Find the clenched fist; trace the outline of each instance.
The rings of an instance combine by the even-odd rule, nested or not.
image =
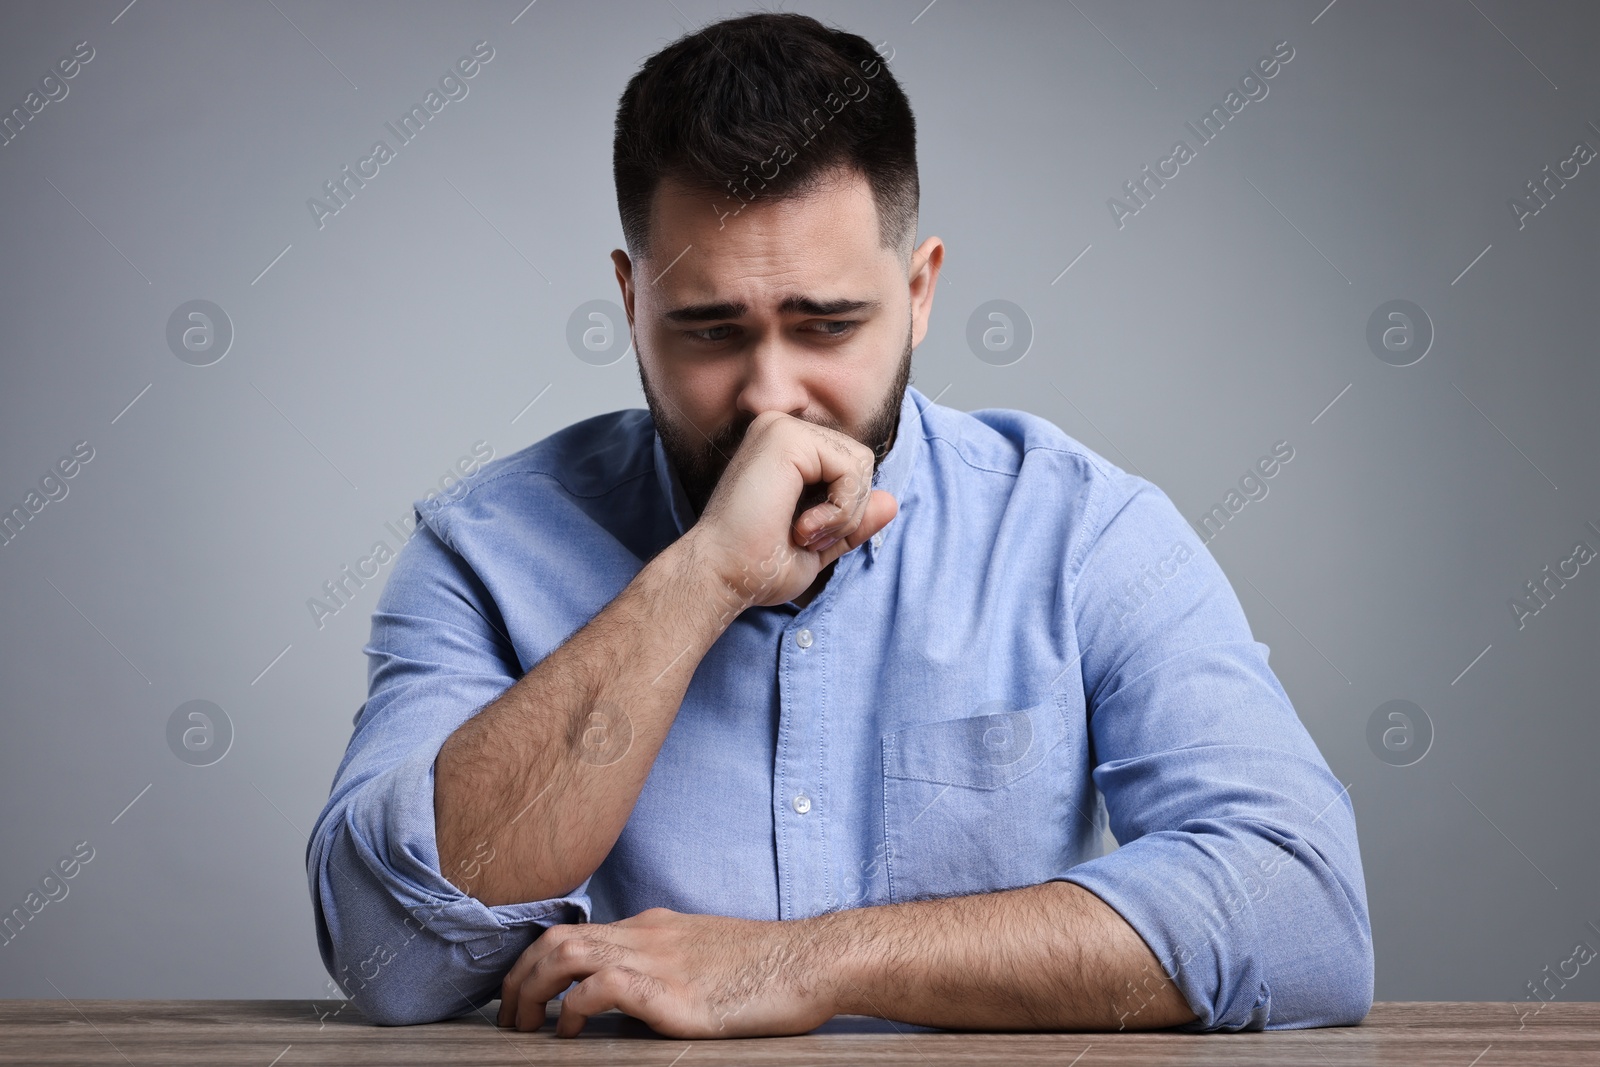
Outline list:
[[[765,412],[754,419],[691,532],[709,566],[744,598],[744,606],[774,606],[794,599],[810,587],[824,568],[877,533],[897,514],[898,504],[888,492],[872,488],[873,451],[848,435],[780,412]],[[803,495],[811,484],[826,487],[826,499],[795,514]]]

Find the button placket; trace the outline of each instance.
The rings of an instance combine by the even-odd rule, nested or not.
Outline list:
[[[809,613],[810,626],[793,623],[794,629],[785,630],[779,648],[780,683],[783,706],[774,771],[773,793],[779,861],[780,918],[795,918],[824,911],[829,902],[827,826],[821,803],[819,768],[825,726],[826,670],[821,624],[830,605],[815,602],[800,610]]]

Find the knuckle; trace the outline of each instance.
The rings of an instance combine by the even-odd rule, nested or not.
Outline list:
[[[588,939],[578,939],[574,938],[563,941],[545,958],[561,964],[572,964],[579,963],[590,957],[594,942]]]

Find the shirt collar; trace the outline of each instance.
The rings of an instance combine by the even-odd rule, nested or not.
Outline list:
[[[909,384],[902,399],[898,426],[891,449],[874,474],[873,487],[890,493],[904,511],[904,494],[923,446],[922,410],[929,402],[926,397]],[[658,430],[652,432],[654,464],[659,486],[668,504],[671,516],[680,536],[685,534],[696,518],[677,473],[667,456]],[[881,551],[882,542],[904,522],[897,513],[897,518],[860,548],[870,563]]]

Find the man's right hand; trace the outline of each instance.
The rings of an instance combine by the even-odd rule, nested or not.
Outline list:
[[[871,487],[874,468],[872,450],[849,436],[781,412],[764,412],[752,422],[691,532],[708,563],[741,600],[741,607],[776,605],[795,599],[812,585],[821,571],[839,557],[865,542],[895,518],[899,506],[891,494]],[[795,510],[808,484],[825,483],[828,498],[795,516]]]
[[[460,889],[489,906],[543,900],[572,893],[604,863],[626,824],[701,660],[733,616],[754,605],[773,606],[797,598],[838,557],[867,540],[896,515],[898,505],[889,493],[871,489],[872,451],[849,436],[782,413],[767,412],[754,419],[694,527],[647,563],[612,602],[489,704],[468,718],[445,740],[435,760],[433,806],[440,871]],[[829,499],[796,513],[807,485],[826,486]],[[716,619],[712,602],[721,601],[723,616]]]

